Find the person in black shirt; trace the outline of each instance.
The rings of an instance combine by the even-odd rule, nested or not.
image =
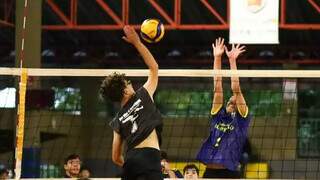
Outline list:
[[[123,39],[134,46],[138,50],[149,70],[148,78],[144,85],[136,91],[133,88],[131,83],[124,74],[117,73],[107,76],[101,84],[100,93],[104,99],[108,99],[114,102],[120,102],[121,108],[114,119],[109,123],[113,130],[112,161],[123,168],[123,172],[122,179],[126,180],[128,179],[132,180],[136,179],[143,180],[143,179],[154,180],[162,179],[160,160],[160,146],[162,123],[161,115],[155,106],[153,99],[153,95],[157,87],[158,81],[158,64],[150,52],[142,43],[138,35],[133,28],[129,26],[125,26],[123,29],[125,35]],[[125,159],[122,155],[122,144],[126,141],[127,149]]]

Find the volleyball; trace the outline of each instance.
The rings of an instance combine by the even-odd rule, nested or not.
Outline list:
[[[165,32],[164,27],[164,25],[159,20],[155,19],[145,19],[141,26],[140,36],[141,34],[142,39],[149,43],[155,43],[160,41],[163,37]]]

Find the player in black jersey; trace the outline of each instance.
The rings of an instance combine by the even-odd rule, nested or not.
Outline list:
[[[162,123],[161,115],[155,106],[153,99],[153,95],[157,87],[158,81],[158,64],[150,52],[142,43],[138,35],[133,28],[125,25],[124,30],[125,35],[122,39],[131,44],[138,50],[149,70],[148,78],[144,85],[136,91],[132,87],[131,83],[124,74],[115,73],[105,78],[101,86],[101,94],[105,99],[109,99],[114,102],[120,102],[121,108],[114,119],[110,123],[114,133],[112,149],[112,159],[114,163],[124,168],[123,171],[122,179],[139,180],[157,180],[162,179],[160,160],[160,146]],[[122,155],[122,144],[125,142],[128,148],[124,159]]]

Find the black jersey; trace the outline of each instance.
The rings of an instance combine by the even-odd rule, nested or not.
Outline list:
[[[141,87],[129,100],[120,110],[117,114],[115,118],[110,122],[110,126],[111,126],[113,130],[120,134],[121,138],[126,140],[128,149],[129,150],[139,144],[150,135],[151,132],[156,128],[159,141],[161,140],[160,132],[162,128],[162,122],[161,115],[159,111],[156,107],[149,94],[145,88]]]

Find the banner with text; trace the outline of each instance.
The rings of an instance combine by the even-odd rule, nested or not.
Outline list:
[[[231,0],[230,9],[230,43],[255,44],[279,44],[279,0]]]

